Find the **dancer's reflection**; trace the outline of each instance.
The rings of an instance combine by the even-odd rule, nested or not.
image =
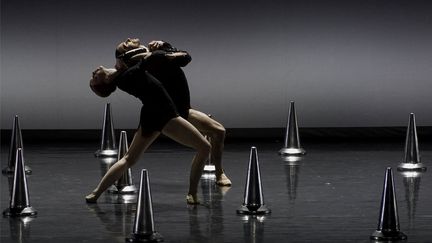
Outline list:
[[[225,242],[223,233],[224,229],[222,201],[223,197],[230,187],[218,187],[215,182],[216,178],[215,177],[211,179],[206,179],[202,178],[200,181],[203,201],[202,206],[204,207],[190,206],[189,211],[190,237],[188,242]]]
[[[114,237],[120,234],[125,235],[129,233],[131,228],[131,222],[133,222],[132,216],[132,212],[134,209],[135,204],[114,204],[110,205],[110,209],[103,209],[96,204],[88,204],[88,208],[93,212],[102,223],[108,232],[112,233]]]
[[[197,243],[208,242],[209,238],[204,235],[201,230],[202,224],[201,225],[198,219],[199,217],[198,211],[200,207],[198,207],[195,205],[191,205],[188,210],[189,216],[189,223],[190,227],[189,228],[190,232],[188,241],[186,242],[193,243]]]
[[[207,226],[204,230],[205,235],[207,235],[214,242],[224,242],[224,235],[223,233],[224,229],[223,212],[222,201],[224,196],[231,187],[218,187],[215,182],[216,178],[212,179],[201,179],[201,189],[203,196],[204,202],[203,204],[206,208],[206,218],[207,224],[203,224]],[[203,209],[202,207],[199,209]]]

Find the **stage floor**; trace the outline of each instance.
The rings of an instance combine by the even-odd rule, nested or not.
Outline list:
[[[232,188],[218,188],[211,178],[201,180],[199,196],[203,204],[195,207],[186,205],[185,198],[187,190],[190,161],[193,155],[193,151],[168,141],[157,141],[132,169],[134,185],[139,185],[139,172],[145,167],[149,172],[152,195],[155,227],[167,242],[236,242],[370,242],[369,237],[377,226],[386,167],[393,167],[401,231],[408,236],[407,242],[432,242],[432,143],[420,144],[420,154],[429,170],[414,177],[405,177],[395,169],[404,157],[404,141],[386,142],[327,143],[311,142],[303,144],[308,154],[295,166],[281,160],[277,153],[282,145],[280,141],[248,141],[227,143],[223,159],[226,172],[233,182]],[[103,194],[97,204],[85,204],[84,196],[94,188],[109,166],[106,162],[92,156],[99,144],[95,143],[76,144],[59,141],[55,144],[37,144],[25,140],[24,155],[26,165],[30,166],[34,173],[27,178],[31,204],[39,214],[34,218],[1,218],[1,242],[104,242],[122,242],[131,235],[136,208],[136,196],[122,197],[108,193]],[[257,146],[265,204],[272,210],[271,214],[259,217],[248,217],[237,215],[236,210],[243,202],[249,156],[251,146]],[[1,181],[1,210],[9,207],[11,178],[3,175]],[[1,148],[1,168],[7,167],[9,144],[3,144]]]

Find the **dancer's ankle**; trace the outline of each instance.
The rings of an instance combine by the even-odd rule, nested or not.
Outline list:
[[[196,193],[194,194],[187,193],[189,194],[186,196],[186,200],[187,204],[195,205],[200,204],[200,202]]]
[[[93,191],[85,197],[86,202],[89,203],[96,203],[98,198],[99,198],[100,194],[99,194],[95,191],[97,190]]]
[[[216,184],[219,186],[231,186],[232,184],[231,180],[227,177],[225,173],[223,173],[221,174],[216,176]]]

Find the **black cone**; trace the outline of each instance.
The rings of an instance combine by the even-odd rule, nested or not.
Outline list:
[[[400,232],[400,229],[398,213],[396,197],[395,193],[393,175],[392,170],[389,166],[386,171],[384,184],[379,218],[377,229],[370,237],[373,240],[384,240],[388,241],[397,240],[403,240],[407,238],[407,237],[404,233]]]
[[[112,118],[111,113],[111,107],[109,102],[105,106],[103,125],[102,132],[101,146],[100,149],[95,152],[95,156],[98,157],[113,157],[117,156],[118,152],[115,141],[115,136]]]
[[[30,205],[29,195],[28,190],[27,181],[24,168],[24,161],[21,148],[18,148],[16,154],[15,168],[14,177],[11,195],[10,200],[10,204],[8,209],[4,210],[3,214],[6,216],[16,217],[23,216],[33,216],[37,214],[36,210],[32,207]]]
[[[14,173],[14,169],[17,149],[20,148],[23,150],[23,146],[22,135],[19,123],[19,119],[17,115],[14,118],[12,130],[10,147],[9,152],[8,162],[8,166],[2,170],[3,175],[4,174],[12,174]],[[32,172],[31,168],[27,166],[25,166],[25,173],[27,174],[31,174]]]
[[[281,156],[298,155],[302,155],[306,154],[306,151],[302,148],[301,148],[299,135],[297,118],[295,108],[294,102],[292,100],[290,103],[290,107],[287,120],[286,130],[284,142],[284,147],[278,151]]]
[[[117,190],[116,192],[122,194],[132,194],[137,192],[138,190],[134,184],[133,185],[131,168],[128,168],[118,180],[116,181],[115,186]],[[128,144],[126,131],[121,131],[120,139],[119,141],[119,145],[118,160],[119,160],[125,155],[128,150]]]
[[[265,206],[264,201],[261,179],[257,151],[256,147],[251,147],[249,164],[248,167],[248,171],[245,188],[244,197],[244,201],[241,207],[237,211],[238,214],[267,214],[272,211]]]
[[[150,188],[149,178],[147,170],[143,169],[141,172],[140,186],[137,205],[137,209],[135,218],[134,222],[133,231],[130,238],[126,238],[126,242],[163,242],[163,237],[159,233],[155,231],[153,213],[152,200]]]

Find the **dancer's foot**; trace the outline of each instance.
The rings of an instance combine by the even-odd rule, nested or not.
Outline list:
[[[218,175],[216,179],[216,184],[219,186],[226,186],[228,187],[232,185],[232,183],[230,179],[224,174],[226,173],[222,173],[219,177]]]
[[[98,198],[94,192],[91,193],[85,197],[86,202],[89,203],[96,203]]]
[[[186,197],[186,200],[187,204],[196,205],[200,204],[200,202],[195,194],[195,196],[193,196],[190,194],[189,193]]]

